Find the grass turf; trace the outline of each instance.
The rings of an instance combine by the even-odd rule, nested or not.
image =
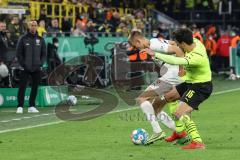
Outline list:
[[[178,147],[162,141],[159,141],[150,146],[136,146],[131,143],[130,139],[130,135],[133,130],[140,127],[145,129],[150,132],[151,130],[150,125],[142,117],[141,111],[138,109],[129,111],[125,111],[106,115],[98,118],[87,121],[66,122],[58,124],[35,128],[5,133],[0,134],[0,160],[41,160],[45,159],[58,160],[85,160],[89,159],[96,160],[103,160],[107,159],[116,160],[148,159],[159,160],[224,160],[228,159],[237,160],[240,156],[240,145],[239,141],[240,137],[239,131],[240,127],[239,121],[240,103],[238,99],[240,96],[240,91],[235,91],[229,93],[214,95],[208,100],[202,104],[199,111],[193,113],[193,118],[197,124],[200,133],[206,145],[206,150],[182,151]],[[44,117],[36,119],[28,119],[28,123],[38,124],[39,122],[51,120]],[[20,124],[25,122],[12,121],[14,127],[19,127],[15,125]],[[164,128],[168,135],[172,133],[169,129]],[[52,110],[48,109],[42,109],[42,111],[47,113]],[[13,113],[8,113],[11,115],[16,115]],[[0,113],[2,115],[7,113]],[[7,129],[7,122],[5,127]]]

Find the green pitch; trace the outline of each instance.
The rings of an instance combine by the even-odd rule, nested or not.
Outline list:
[[[52,108],[46,108],[40,109],[41,114],[31,114],[15,115],[15,108],[0,109],[0,160],[43,160],[47,159],[52,160],[128,160],[145,160],[149,159],[154,160],[224,160],[229,159],[234,160],[238,160],[240,156],[240,133],[240,121],[239,117],[240,109],[240,90],[237,90],[240,86],[239,80],[234,82],[229,81],[215,80],[215,93],[217,93],[200,106],[200,111],[193,114],[193,118],[197,124],[200,133],[206,145],[206,150],[186,151],[180,150],[178,146],[172,145],[163,141],[159,141],[150,146],[136,146],[131,143],[130,139],[130,135],[133,130],[140,127],[145,129],[151,133],[150,125],[144,120],[140,110],[132,108],[131,110],[112,113],[88,121],[62,122],[54,115]],[[74,112],[85,111],[97,106],[80,105],[72,108]],[[122,110],[128,107],[121,101],[117,110]],[[226,93],[218,92],[234,89],[237,91],[230,91]],[[170,130],[163,127],[169,136]]]

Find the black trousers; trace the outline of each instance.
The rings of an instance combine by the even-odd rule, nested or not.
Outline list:
[[[221,55],[220,60],[220,65],[221,69],[229,69],[229,57],[222,57]]]
[[[9,84],[9,76],[6,77],[1,79],[0,80],[0,87],[3,88],[10,87]]]
[[[24,103],[25,92],[29,79],[30,76],[32,81],[31,86],[31,90],[29,102],[29,107],[34,106],[35,106],[35,101],[37,94],[38,87],[41,77],[41,73],[40,71],[30,72],[26,71],[22,71],[22,72],[20,76],[20,80],[18,94],[18,107],[23,107]]]

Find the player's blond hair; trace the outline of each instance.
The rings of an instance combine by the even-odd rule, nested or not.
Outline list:
[[[140,39],[144,38],[144,37],[141,31],[139,30],[132,30],[128,38],[128,43],[133,47],[135,47],[136,42]]]

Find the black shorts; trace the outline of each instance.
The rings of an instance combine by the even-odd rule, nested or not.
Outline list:
[[[198,110],[198,106],[211,95],[212,91],[212,82],[205,82],[203,83],[193,83],[195,84],[189,83],[183,83],[176,86],[176,88],[178,92],[181,97],[180,99],[183,103],[184,102],[193,108],[193,109]]]

